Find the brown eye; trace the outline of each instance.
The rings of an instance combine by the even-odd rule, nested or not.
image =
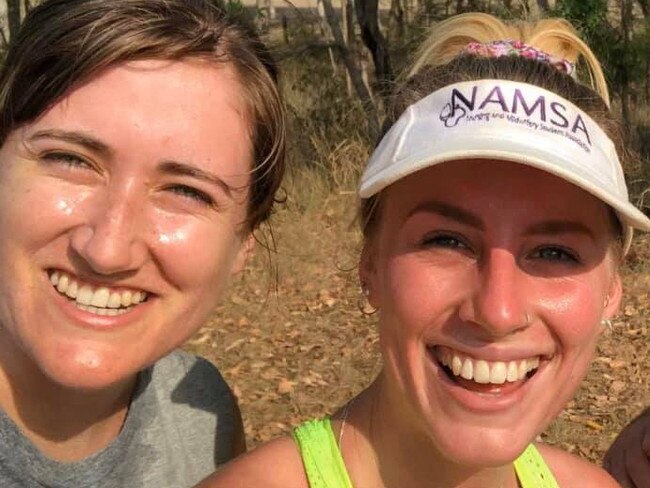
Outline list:
[[[56,163],[61,164],[67,166],[71,168],[83,168],[92,169],[92,165],[87,161],[83,158],[73,153],[63,152],[56,152],[52,152],[46,153],[41,156],[41,159],[49,163]]]
[[[214,200],[206,193],[202,191],[192,187],[185,185],[173,185],[167,188],[167,190],[175,194],[188,199],[193,200],[199,203],[203,204],[207,206],[214,206]]]

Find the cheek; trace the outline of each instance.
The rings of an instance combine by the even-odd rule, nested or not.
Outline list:
[[[236,231],[236,226],[225,219],[218,221],[175,216],[166,216],[158,215],[153,226],[152,246],[166,276],[175,288],[187,290],[196,289],[205,294],[218,294],[226,283],[231,273],[234,260],[241,247],[241,241]]]
[[[0,249],[2,253],[2,273],[13,273],[8,269],[19,265],[23,262],[15,254],[37,255],[44,257],[65,251],[65,237],[70,230],[83,223],[91,193],[86,190],[62,184],[54,180],[32,179],[28,181],[19,179],[9,186],[4,180],[0,185],[0,227],[8,238],[0,241]]]
[[[380,284],[378,298],[378,304],[382,317],[386,316],[388,324],[400,334],[409,333],[421,336],[430,328],[443,323],[449,314],[454,313],[472,288],[475,274],[469,266],[433,266],[425,260],[406,255],[402,255],[389,260],[380,274]]]
[[[603,287],[598,285],[600,280],[584,279],[572,279],[554,283],[549,286],[545,286],[536,292],[538,312],[562,343],[568,346],[583,347],[590,347],[601,331],[600,322],[602,318],[603,302],[605,295]]]

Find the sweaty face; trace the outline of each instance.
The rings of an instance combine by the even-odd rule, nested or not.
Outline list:
[[[0,326],[0,366],[5,371],[33,371],[58,384],[78,388],[102,388],[128,378],[180,344],[204,322],[232,272],[242,266],[246,250],[242,225],[246,215],[252,149],[245,109],[235,72],[228,65],[191,60],[175,62],[139,61],[110,68],[67,95],[35,121],[13,131],[0,150]]]
[[[440,456],[456,463],[479,466],[499,465],[512,461],[561,410],[585,374],[602,329],[601,320],[614,315],[620,301],[620,283],[611,254],[611,224],[606,206],[579,188],[549,174],[517,164],[494,161],[457,161],[426,169],[393,184],[382,198],[380,224],[362,259],[361,276],[369,287],[371,303],[379,309],[380,333],[389,402],[402,413],[414,435],[428,437]]]

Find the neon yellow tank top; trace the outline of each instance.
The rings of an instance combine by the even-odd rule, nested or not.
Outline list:
[[[330,418],[308,421],[293,430],[293,437],[299,448],[308,480],[311,488],[353,488],[334,434],[332,430]],[[514,462],[514,467],[522,488],[560,488],[537,448],[532,443]]]

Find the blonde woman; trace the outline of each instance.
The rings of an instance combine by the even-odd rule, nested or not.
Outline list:
[[[630,242],[633,228],[650,229],[650,220],[630,203],[618,154],[622,155],[616,122],[609,111],[607,90],[599,62],[566,22],[556,20],[508,25],[489,15],[467,13],[436,25],[420,51],[407,80],[397,89],[388,112],[386,131],[362,175],[359,193],[365,243],[359,268],[362,291],[377,311],[383,367],[377,379],[330,419],[310,421],[296,428],[292,436],[276,440],[232,462],[203,486],[221,487],[364,488],[575,488],[617,486],[605,471],[574,456],[534,441],[574,395],[589,366],[598,340],[618,310],[622,291],[618,268]],[[584,61],[584,70],[576,72],[576,61]],[[587,73],[585,83],[577,75]]]

